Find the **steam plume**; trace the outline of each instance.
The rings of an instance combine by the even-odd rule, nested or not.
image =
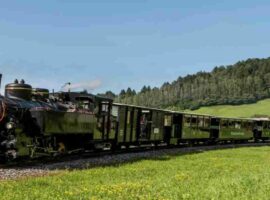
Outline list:
[[[64,88],[63,86],[62,89],[63,91],[74,90],[85,90],[89,91],[94,90],[101,86],[102,82],[99,80],[94,80],[92,81],[81,82],[75,83],[65,84]]]

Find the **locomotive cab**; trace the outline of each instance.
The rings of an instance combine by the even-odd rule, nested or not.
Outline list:
[[[96,109],[95,110],[95,105],[93,99],[91,97],[85,96],[78,96],[80,97],[76,97],[76,104],[78,108],[79,111],[84,111],[92,113],[94,113]]]

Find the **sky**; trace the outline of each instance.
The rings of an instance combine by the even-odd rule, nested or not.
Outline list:
[[[98,93],[110,90],[117,93],[122,89],[130,87],[139,91],[143,85],[160,86],[167,81],[172,81],[182,76],[200,71],[210,71],[216,66],[233,64],[238,61],[250,58],[267,58],[270,54],[270,0],[228,0],[224,1],[210,0],[96,0],[48,0],[44,1],[28,0],[12,0],[8,1],[0,0],[0,71],[3,75],[3,85],[13,82],[15,78],[24,79],[33,86],[58,90],[67,82],[71,82],[75,91],[81,87],[89,89],[93,93]]]

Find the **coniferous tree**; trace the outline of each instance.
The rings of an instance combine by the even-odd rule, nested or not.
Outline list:
[[[207,106],[221,104],[234,104],[251,103],[261,99],[270,97],[270,58],[265,59],[249,59],[245,61],[240,61],[233,65],[216,67],[210,72],[199,72],[193,75],[188,75],[185,77],[180,77],[171,83],[167,82],[163,84],[160,88],[155,87],[152,90],[150,86],[144,86],[137,95],[135,91],[128,87],[127,92],[123,89],[115,100],[124,103],[163,108],[170,107],[179,107],[183,109],[195,109],[201,106]]]

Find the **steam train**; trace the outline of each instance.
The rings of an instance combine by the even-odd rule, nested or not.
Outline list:
[[[202,115],[136,106],[113,103],[112,99],[102,97],[90,94],[86,92],[61,92],[50,94],[47,89],[37,88],[32,88],[32,86],[22,81],[15,80],[15,82],[5,86],[5,95],[0,97],[0,156],[5,160],[13,160],[20,157],[26,157],[31,158],[45,156],[51,156],[90,151],[108,149],[112,151],[125,147],[147,145],[175,145],[201,143],[214,144],[228,142],[255,142],[269,140],[270,136],[270,122],[266,119],[248,119],[226,118],[218,117],[207,115]]]

